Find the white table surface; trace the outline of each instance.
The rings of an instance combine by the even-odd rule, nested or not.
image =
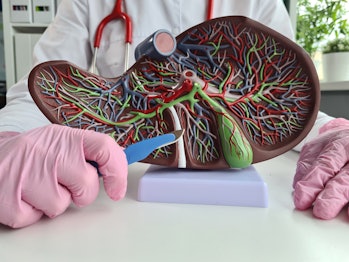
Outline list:
[[[268,186],[269,194],[269,207],[265,208],[220,206],[137,202],[137,182],[149,165],[136,163],[130,166],[128,192],[126,198],[118,202],[111,201],[102,190],[95,203],[85,208],[71,207],[62,215],[52,220],[45,218],[36,224],[20,230],[12,230],[0,225],[0,262],[33,261],[37,262],[100,261],[143,262],[147,261],[158,262],[208,261],[213,262],[236,261],[240,262],[247,261],[313,262],[329,261],[340,262],[349,261],[349,220],[344,210],[336,219],[325,221],[313,218],[310,211],[303,212],[295,210],[292,200],[292,182],[298,154],[290,152],[274,159],[255,165]]]

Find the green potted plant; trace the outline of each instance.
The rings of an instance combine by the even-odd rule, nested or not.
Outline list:
[[[349,80],[349,36],[345,37],[336,38],[327,42],[323,47],[322,54],[322,59],[324,79],[326,82],[347,81]]]
[[[297,0],[297,12],[296,39],[297,43],[307,51],[312,58],[319,74],[320,79],[328,82],[343,81],[343,77],[347,75],[341,72],[344,70],[348,71],[347,69],[346,63],[349,63],[349,59],[345,58],[347,62],[343,64],[333,60],[337,58],[339,55],[333,55],[325,54],[321,51],[323,50],[327,53],[325,50],[334,49],[327,46],[327,41],[337,39],[342,42],[343,37],[345,40],[349,35],[349,26],[347,16],[347,9],[349,0]],[[341,70],[333,69],[338,71],[329,72],[337,63]],[[332,41],[328,43],[331,46]]]
[[[321,47],[324,41],[342,36],[349,35],[349,29],[346,15],[348,10],[346,8],[349,0],[319,0],[315,1],[311,0],[297,0],[297,13],[296,36],[297,43],[301,46],[313,57],[317,52],[321,50]]]

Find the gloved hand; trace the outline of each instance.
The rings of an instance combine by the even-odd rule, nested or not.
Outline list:
[[[297,209],[304,210],[313,207],[313,215],[322,219],[331,219],[337,216],[342,209],[349,201],[349,121],[341,118],[330,121],[320,129],[320,135],[316,138],[303,146],[301,151],[297,167],[293,185],[294,189],[294,204]]]
[[[99,178],[96,169],[85,160],[95,161],[98,165],[100,172],[103,176],[104,188],[111,199],[118,200],[124,197],[126,191],[128,166],[125,154],[122,148],[118,146],[112,138],[105,134],[56,125],[48,125],[25,133],[7,132],[0,133],[0,223],[16,228],[27,226],[39,220],[44,214],[51,218],[55,217],[63,213],[72,202],[76,205],[81,207],[89,204],[95,200],[99,191]]]

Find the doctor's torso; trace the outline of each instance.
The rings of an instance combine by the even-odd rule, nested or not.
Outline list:
[[[133,53],[136,46],[147,37],[159,29],[168,29],[172,34],[177,35],[190,27],[205,21],[208,9],[207,0],[124,0],[123,11],[127,13],[132,21],[132,45],[129,60],[131,66],[134,62],[134,58]],[[283,33],[287,36],[293,38],[291,27],[288,21],[281,23],[274,17],[277,10],[281,18],[285,17],[285,10],[282,1],[276,0],[251,0],[247,1],[221,0],[215,0],[212,12],[213,17],[236,15],[246,16],[259,21]],[[125,40],[125,26],[123,20],[118,20],[110,23],[104,28],[100,48],[98,52],[97,66],[100,72],[103,76],[112,77],[119,75],[123,72],[124,68]],[[69,0],[67,1],[62,1],[61,14],[67,8],[75,10],[76,20],[82,23],[86,23],[90,50],[93,50],[95,34],[100,21],[112,11],[116,0],[106,0],[102,1],[88,0]],[[89,62],[92,57],[87,57]],[[67,57],[69,52],[67,49]]]

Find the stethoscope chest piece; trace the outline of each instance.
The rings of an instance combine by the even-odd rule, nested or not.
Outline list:
[[[148,37],[137,46],[135,50],[135,59],[138,60],[143,56],[148,56],[153,59],[163,59],[172,55],[175,51],[177,46],[175,37],[167,30],[162,29],[157,31]]]

